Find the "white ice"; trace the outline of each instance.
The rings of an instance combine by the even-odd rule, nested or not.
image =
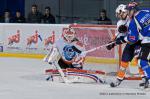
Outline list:
[[[45,79],[44,70],[49,66],[41,60],[37,59],[33,59],[13,58],[0,58],[0,99],[119,99],[117,98],[126,99],[150,99],[150,91],[146,90],[143,90],[138,87],[139,81],[124,81],[119,87],[115,88],[110,88],[109,85],[105,84],[77,84],[67,84],[55,82],[47,81]],[[94,63],[93,65],[90,66],[94,66]]]

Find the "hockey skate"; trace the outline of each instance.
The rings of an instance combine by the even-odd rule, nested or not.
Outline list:
[[[144,88],[148,88],[149,86],[149,82],[147,78],[144,84]]]
[[[148,88],[149,84],[148,78],[144,77],[143,79],[142,77],[143,83],[140,83],[139,86],[145,88],[143,89]]]
[[[110,85],[112,87],[116,87],[120,85],[122,81],[123,80],[118,79],[117,78],[115,82],[111,82]]]
[[[146,76],[142,77],[142,81],[139,85],[139,87],[143,87],[145,84],[145,77]]]

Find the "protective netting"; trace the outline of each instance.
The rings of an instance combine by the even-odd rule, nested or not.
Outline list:
[[[125,45],[120,45],[122,46],[118,46],[111,50],[107,50],[105,47],[101,47],[100,49],[94,51],[87,54],[86,60],[86,64],[84,66],[85,69],[94,70],[100,70],[105,72],[109,75],[111,75],[115,76],[118,69],[120,65],[121,60],[121,56],[123,48],[121,48]],[[109,26],[91,25],[80,25],[76,24],[78,25],[73,25],[71,26],[75,29],[77,37],[85,46],[86,50],[89,50],[99,46],[104,45],[110,42],[114,38],[116,31],[116,27],[114,26]],[[126,72],[127,72],[127,77],[133,77],[134,79],[134,76],[139,76],[137,71],[137,67],[133,67],[134,70],[132,71],[136,71],[133,73],[129,71],[131,71],[130,66],[129,67]]]

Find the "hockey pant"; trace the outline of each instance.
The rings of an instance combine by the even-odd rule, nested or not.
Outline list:
[[[139,59],[133,57],[136,55],[134,54],[138,54],[134,52],[137,52],[134,50],[136,50],[140,48],[138,44],[137,46],[137,43],[136,43],[132,45],[126,44],[126,45],[123,51],[121,62],[119,70],[117,73],[117,78],[121,80],[123,80],[125,76],[126,71],[127,67],[128,69],[129,63],[133,60],[133,64],[135,66],[139,65],[138,64],[138,60]],[[144,75],[144,74],[143,70],[139,67],[139,72],[142,78]],[[135,60],[132,59],[134,58],[134,59]]]
[[[58,62],[59,66],[63,69],[70,68],[82,69],[83,67],[84,66],[76,67],[71,63],[70,64],[65,62],[61,57]]]

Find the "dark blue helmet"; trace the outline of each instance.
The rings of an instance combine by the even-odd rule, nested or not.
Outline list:
[[[127,9],[130,10],[134,9],[138,10],[139,9],[138,6],[139,4],[136,2],[131,2],[127,5]]]

